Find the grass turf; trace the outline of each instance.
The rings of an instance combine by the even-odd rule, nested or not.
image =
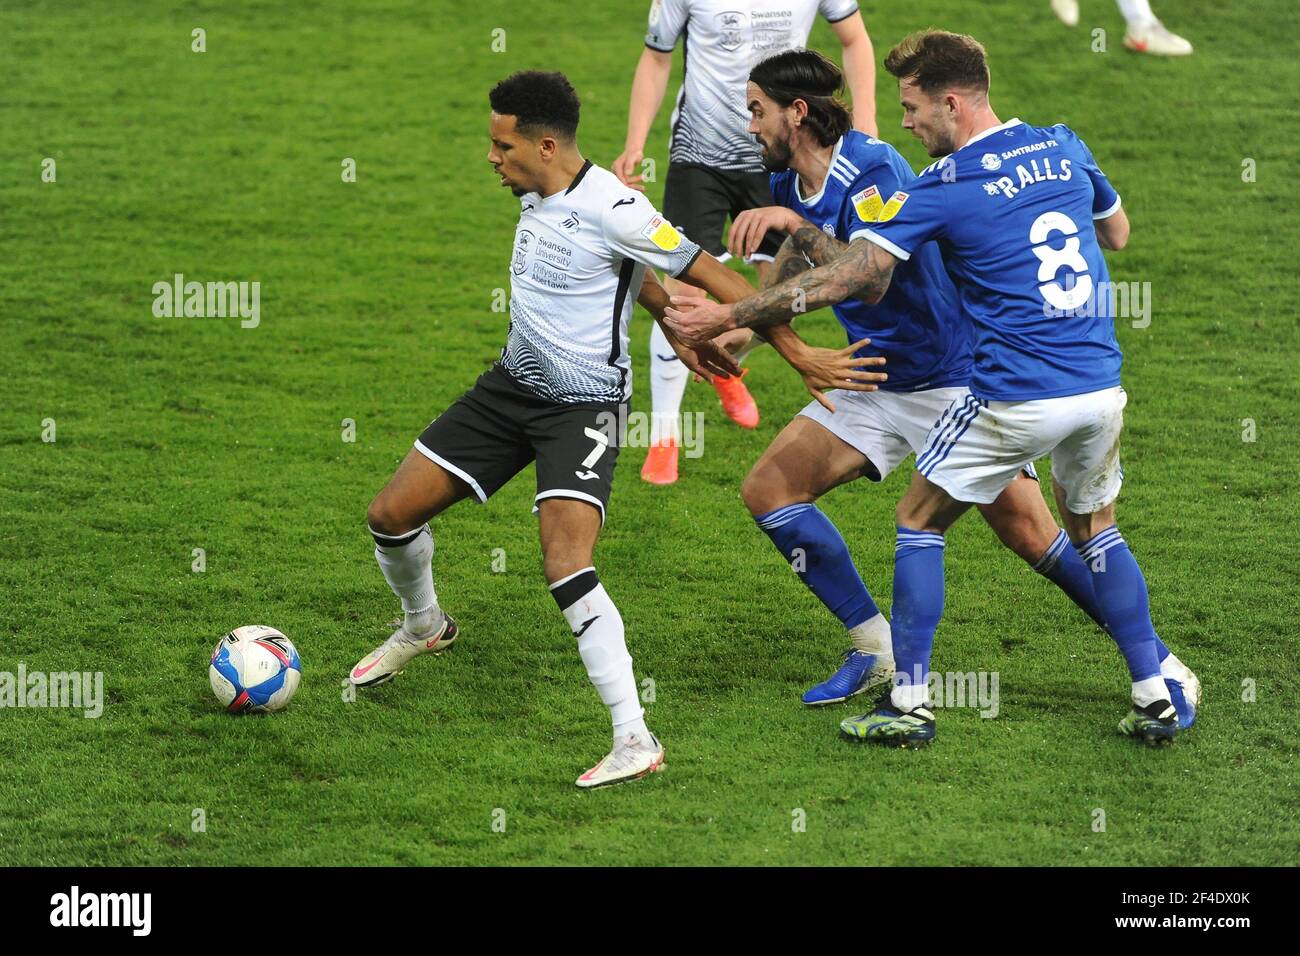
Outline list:
[[[486,169],[487,88],[516,68],[563,68],[583,96],[582,148],[606,166],[621,149],[630,76],[641,47],[646,2],[511,4],[319,3],[122,4],[109,16],[84,3],[10,3],[0,14],[0,237],[0,509],[0,671],[103,671],[107,703],[99,720],[66,710],[0,709],[0,862],[11,864],[812,864],[1294,864],[1300,840],[1295,707],[1297,315],[1290,257],[1297,243],[1294,37],[1260,35],[1290,17],[1288,0],[1257,0],[1248,10],[1197,0],[1165,13],[1198,51],[1180,62],[1127,54],[1115,6],[1096,1],[1071,32],[1041,3],[940,1],[868,11],[878,58],[908,30],[935,24],[976,34],[990,50],[999,115],[1074,126],[1111,176],[1135,225],[1131,246],[1110,258],[1115,281],[1151,282],[1151,326],[1119,325],[1129,399],[1121,526],[1146,571],[1159,632],[1205,683],[1203,720],[1170,751],[1146,751],[1114,732],[1127,701],[1124,664],[1106,638],[970,517],[952,532],[935,670],[998,672],[1001,713],[985,721],[972,709],[941,711],[938,744],[919,754],[852,747],[834,733],[848,707],[802,710],[799,692],[831,671],[845,638],[748,519],[737,494],[745,469],[806,400],[796,377],[768,352],[750,360],[764,422],[751,434],[724,421],[707,386],[691,385],[685,409],[707,411],[705,453],[667,490],[637,481],[643,450],[624,451],[597,566],[624,617],[639,678],[655,681],[649,720],[668,748],[668,771],[632,786],[581,794],[571,781],[607,749],[608,722],[541,580],[529,470],[484,507],[461,505],[436,522],[438,592],[464,628],[456,649],[349,703],[340,684],[350,665],[385,636],[396,605],[372,559],[363,510],[422,428],[496,357],[507,322],[491,303],[506,281],[516,207]],[[298,643],[306,677],[290,709],[270,718],[230,719],[207,688],[206,657],[220,633],[253,621],[277,625]],[[906,467],[878,488],[860,482],[825,498],[876,597],[888,605],[894,504],[910,473]],[[261,325],[242,330],[237,319],[154,318],[151,285],[180,271],[188,278],[261,281]],[[883,132],[918,169],[926,158],[898,125],[892,78],[878,81]],[[639,312],[632,341],[639,386],[645,386],[648,319]],[[831,315],[801,323],[820,345],[842,341]],[[666,172],[666,107],[646,150]],[[1092,52],[1092,25],[1106,29],[1109,53]],[[192,28],[207,30],[207,53],[190,52]],[[357,160],[357,183],[340,182],[343,158]],[[812,44],[834,51],[833,35],[820,23]],[[43,158],[57,161],[57,183],[40,181]],[[192,572],[193,548],[205,549],[207,571]],[[506,51],[492,52],[493,28],[505,29]]]

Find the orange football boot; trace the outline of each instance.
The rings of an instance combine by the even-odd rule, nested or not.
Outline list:
[[[740,376],[714,376],[712,383],[720,399],[724,412],[737,424],[744,428],[752,429],[757,427],[760,417],[756,402],[741,379],[749,373],[749,369],[744,369]]]
[[[675,483],[678,479],[678,445],[675,439],[670,439],[652,444],[640,474],[643,480],[653,484],[664,485]]]

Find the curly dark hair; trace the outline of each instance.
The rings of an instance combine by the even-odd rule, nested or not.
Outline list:
[[[516,127],[521,134],[532,137],[546,132],[561,140],[572,141],[575,137],[579,120],[580,102],[575,90],[565,75],[559,72],[522,71],[515,73],[498,83],[490,92],[489,99],[493,111],[502,115],[513,115],[516,119]]]
[[[806,121],[823,147],[832,145],[853,126],[848,106],[838,96],[843,86],[843,75],[837,65],[820,53],[810,50],[788,50],[762,60],[751,71],[749,77],[767,96],[782,107],[787,107],[797,99],[803,99],[809,108]]]

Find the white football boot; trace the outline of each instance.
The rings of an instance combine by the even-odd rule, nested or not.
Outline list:
[[[410,660],[421,654],[439,652],[453,644],[458,635],[458,628],[454,620],[444,612],[441,623],[422,635],[411,635],[402,625],[382,644],[356,664],[349,675],[350,682],[357,687],[368,687],[384,683],[401,673]]]
[[[1079,6],[1077,0],[1051,0],[1051,7],[1061,21],[1068,26],[1073,27],[1079,23]]]
[[[646,740],[636,734],[629,734],[618,739],[610,753],[596,765],[577,779],[576,786],[586,789],[612,785],[641,778],[664,768],[665,748],[651,732]]]
[[[1158,20],[1153,20],[1148,23],[1135,28],[1130,26],[1124,38],[1124,45],[1130,49],[1140,53],[1164,56],[1185,56],[1193,53],[1192,44],[1184,38],[1171,32]]]

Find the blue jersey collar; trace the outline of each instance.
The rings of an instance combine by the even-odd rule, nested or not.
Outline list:
[[[1021,123],[1020,118],[1014,118],[995,127],[992,127],[974,136],[955,152],[958,152],[979,141],[997,132],[1006,130]]]
[[[825,192],[827,184],[831,178],[831,169],[839,155],[845,139],[843,134],[835,145],[829,160],[822,186],[813,196],[806,199],[802,196],[800,178],[796,172],[794,182],[794,193],[797,200],[807,208],[813,208],[820,202]]]

